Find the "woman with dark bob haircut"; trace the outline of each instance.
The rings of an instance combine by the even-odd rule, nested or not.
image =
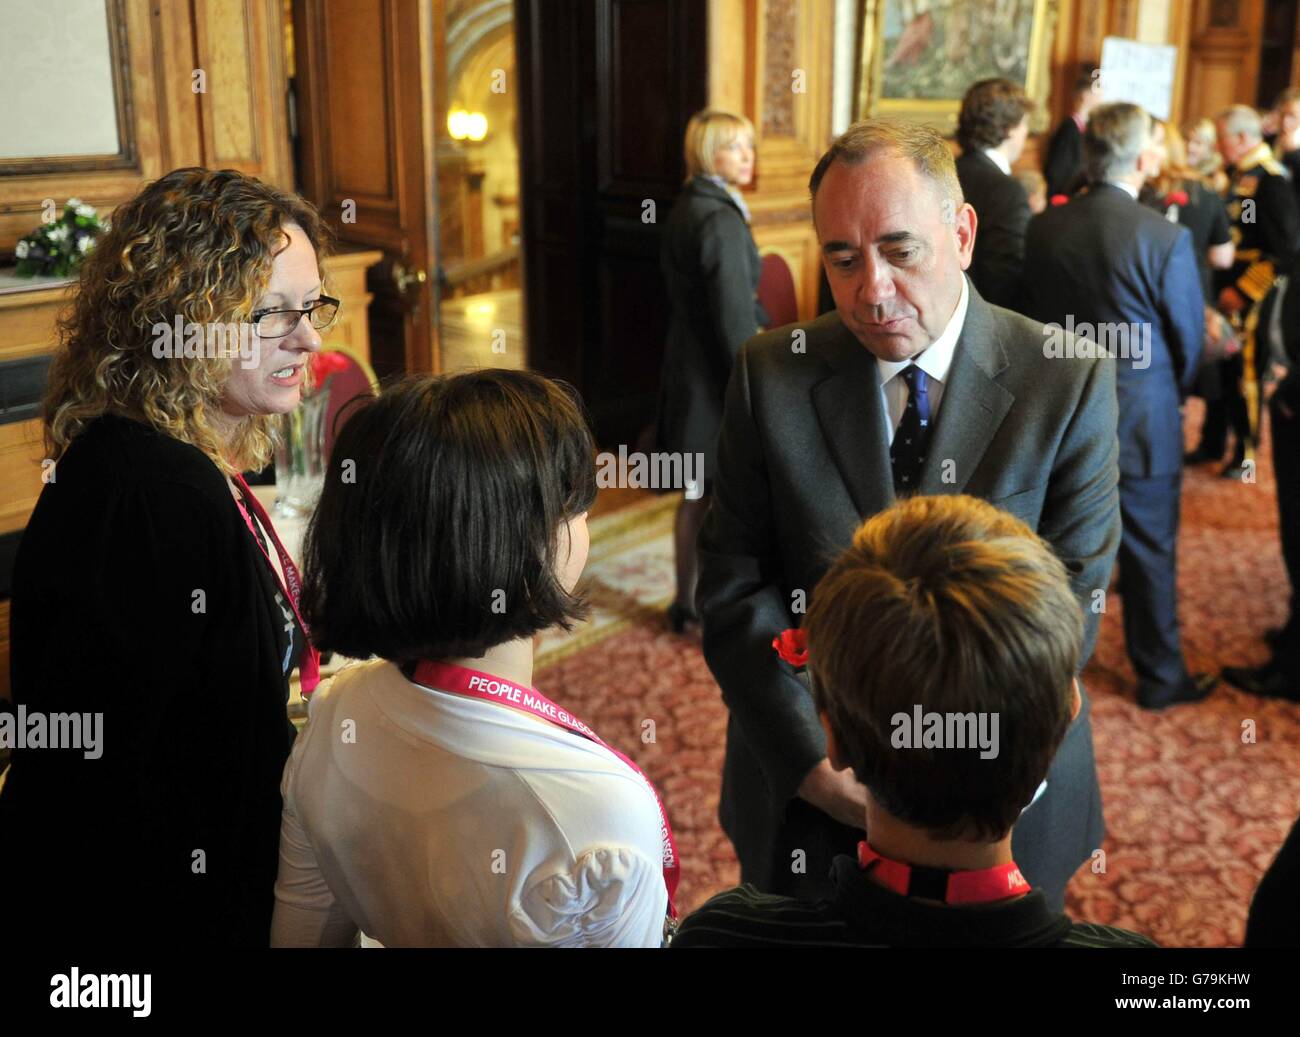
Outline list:
[[[573,592],[588,555],[587,511],[595,499],[594,447],[579,404],[562,385],[525,371],[486,370],[449,377],[411,379],[362,404],[341,430],[305,547],[305,613],[321,648],[372,662],[350,665],[312,698],[308,723],[294,747],[283,781],[284,813],[272,943],[279,946],[348,946],[364,935],[386,946],[659,946],[677,870],[672,838],[658,796],[639,770],[577,719],[532,688],[534,634],[558,624],[567,629],[586,609]]]
[[[294,733],[286,714],[290,671],[301,663],[303,690],[313,687],[318,659],[296,614],[297,573],[239,472],[264,466],[272,455],[274,421],[297,406],[308,363],[339,304],[322,293],[323,224],[310,203],[235,171],[188,168],[171,172],[113,211],[111,225],[85,262],[51,367],[44,411],[47,456],[45,484],[18,549],[12,591],[12,689],[20,720],[32,731],[63,716],[78,746],[31,738],[16,750],[0,802],[0,868],[7,872],[9,930],[23,940],[165,946],[269,944],[281,807],[278,786]]]

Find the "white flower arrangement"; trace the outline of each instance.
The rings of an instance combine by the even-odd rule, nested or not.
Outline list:
[[[48,224],[44,224],[22,238],[15,244],[16,275],[26,277],[41,275],[65,277],[75,272],[94,245],[97,238],[107,227],[107,221],[100,220],[94,207],[76,198],[69,198],[59,218]]]

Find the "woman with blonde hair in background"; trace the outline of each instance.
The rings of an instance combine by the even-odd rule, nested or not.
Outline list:
[[[1206,117],[1184,125],[1182,132],[1186,148],[1186,167],[1193,171],[1203,185],[1217,195],[1223,196],[1227,189],[1228,181],[1217,145],[1217,131],[1213,121]]]
[[[676,595],[668,611],[670,624],[678,633],[698,620],[693,603],[698,571],[696,543],[707,510],[726,387],[734,359],[743,343],[765,326],[768,319],[756,297],[762,265],[749,227],[749,211],[738,189],[752,180],[754,161],[754,129],[748,119],[728,112],[708,110],[694,114],[686,129],[684,148],[688,179],[668,218],[660,258],[670,305],[669,327],[662,372],[658,419],[658,448],[667,452],[703,458],[703,472],[687,490],[675,521]]]

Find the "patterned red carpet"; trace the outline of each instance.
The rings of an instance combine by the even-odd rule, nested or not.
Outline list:
[[[1222,684],[1206,702],[1153,715],[1133,705],[1134,677],[1123,648],[1120,599],[1112,592],[1094,656],[1086,672],[1108,831],[1102,854],[1075,876],[1066,907],[1074,917],[1131,928],[1170,946],[1239,945],[1252,892],[1300,810],[1300,705],[1259,700]],[[695,639],[671,635],[659,614],[629,596],[625,624],[607,624],[608,635],[594,642],[589,633],[573,651],[548,653],[537,677],[538,686],[636,759],[664,794],[684,864],[679,899],[685,912],[739,879],[731,844],[718,826],[717,810],[726,721],[725,707]],[[1259,633],[1283,621],[1287,589],[1278,543],[1274,484],[1266,446],[1254,484],[1218,480],[1209,466],[1189,470],[1184,486],[1179,570],[1180,614],[1188,666],[1195,671],[1262,662],[1268,655]],[[636,549],[635,571],[646,574],[648,555],[671,559],[662,522],[651,545]],[[617,596],[598,587],[602,610],[617,610]],[[1188,428],[1199,427],[1200,412],[1194,401],[1189,407]]]

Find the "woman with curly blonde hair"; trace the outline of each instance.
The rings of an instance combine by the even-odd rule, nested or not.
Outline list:
[[[44,487],[18,550],[12,590],[12,693],[22,723],[46,720],[45,737],[19,740],[0,802],[0,841],[14,908],[30,915],[9,930],[25,939],[267,946],[278,857],[281,774],[295,733],[285,714],[290,670],[300,665],[305,691],[318,679],[317,657],[298,614],[298,574],[239,472],[265,465],[272,454],[274,417],[293,409],[338,302],[324,295],[319,260],[325,232],[318,213],[304,200],[237,172],[190,168],[169,173],[115,210],[110,228],[87,258],[50,372],[44,415],[48,455]],[[75,717],[80,744],[72,749],[54,737],[57,717]]]

